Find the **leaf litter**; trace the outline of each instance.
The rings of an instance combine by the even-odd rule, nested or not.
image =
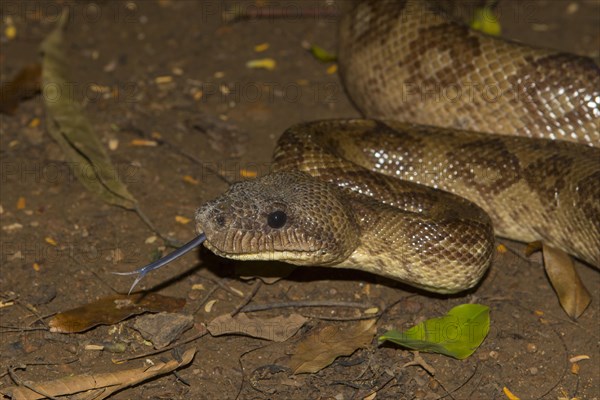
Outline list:
[[[339,356],[347,356],[353,354],[357,349],[367,347],[371,342],[376,332],[376,319],[370,319],[351,324],[331,325],[313,331],[298,343],[289,362],[289,366],[294,374],[309,373],[315,373],[328,366]]]
[[[88,398],[92,398],[96,400],[107,398],[116,392],[158,376],[166,374],[191,363],[196,352],[195,348],[190,348],[179,357],[175,357],[167,361],[153,361],[151,366],[97,374],[85,374],[67,377],[49,381],[37,382],[28,382],[26,386],[13,386],[0,389],[0,393],[18,400],[32,400],[43,399],[49,396],[61,396],[79,393],[86,391],[94,391],[87,394]]]
[[[298,314],[293,314],[286,316],[279,316],[272,318],[249,318],[245,313],[240,313],[234,316],[227,314],[220,315],[212,320],[207,327],[212,336],[218,336],[232,334],[247,336],[278,342],[282,342],[287,340],[293,336],[308,320],[308,319]]]
[[[186,302],[185,299],[175,298],[152,293],[139,293],[130,295],[116,295],[105,297],[91,303],[66,311],[57,314],[49,321],[50,331],[61,333],[73,333],[82,332],[99,325],[112,325],[132,316],[142,314],[148,312],[175,312],[183,308]]]
[[[58,143],[69,162],[74,174],[85,188],[99,197],[106,203],[135,211],[145,224],[170,244],[172,240],[160,234],[140,208],[137,201],[121,180],[116,169],[113,165],[108,154],[89,120],[86,116],[81,105],[70,95],[69,62],[64,51],[64,32],[68,19],[68,12],[64,10],[55,28],[42,43],[40,47],[42,58],[41,78],[43,91],[43,99],[46,111],[47,129],[52,138]]]

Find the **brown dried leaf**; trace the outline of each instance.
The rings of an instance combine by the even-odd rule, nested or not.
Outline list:
[[[217,317],[210,322],[207,327],[212,336],[218,336],[228,334],[234,334],[254,337],[278,342],[282,342],[288,340],[309,320],[298,314],[292,314],[286,317],[280,316],[273,318],[249,318],[245,313],[240,313],[233,317],[229,314],[225,314]]]
[[[366,347],[371,343],[372,339],[376,332],[375,319],[361,321],[352,325],[331,325],[312,333],[298,344],[290,361],[289,365],[294,374],[305,373],[315,373],[331,364],[339,356],[351,355],[357,349]]]
[[[51,396],[61,396],[84,392],[90,390],[98,390],[104,388],[101,392],[100,397],[91,396],[95,399],[103,399],[115,392],[134,385],[160,375],[163,375],[177,369],[190,363],[195,355],[195,349],[191,348],[184,353],[179,361],[172,359],[166,362],[158,361],[150,368],[146,366],[138,368],[101,374],[71,376],[55,380],[36,383],[30,383],[30,385],[37,390]],[[22,386],[12,386],[0,390],[1,393],[14,399],[25,400],[30,400],[45,399],[47,397]]]
[[[41,82],[41,65],[38,63],[24,66],[14,78],[3,83],[0,87],[0,113],[10,114],[14,114],[18,108],[20,102],[31,97],[40,92]]]
[[[551,283],[558,296],[561,305],[569,317],[576,319],[583,313],[591,301],[591,296],[581,280],[569,255],[563,251],[544,244],[543,245],[543,256],[545,269]]]
[[[42,70],[42,82],[44,89],[43,101],[46,109],[47,131],[60,146],[73,169],[74,174],[85,187],[108,203],[128,209],[137,210],[137,202],[120,178],[94,128],[92,124],[85,114],[82,106],[68,94],[73,80],[69,78],[68,69],[71,60],[65,55],[64,46],[63,30],[68,20],[68,14],[65,10],[59,20],[56,28],[46,37],[41,46],[43,55]]]
[[[131,295],[116,295],[103,298],[91,303],[55,315],[49,322],[50,332],[69,333],[81,332],[98,325],[109,325],[117,323],[131,316],[141,314],[147,312],[175,312],[181,309],[185,304],[185,299],[174,298],[151,293],[140,293]]]
[[[540,241],[536,241],[528,243],[524,251],[525,255],[528,257],[537,252],[542,250],[542,242]]]

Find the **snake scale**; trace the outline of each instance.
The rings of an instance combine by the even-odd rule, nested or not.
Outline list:
[[[196,213],[196,226],[206,247],[221,257],[246,260],[279,260],[294,264],[354,268],[389,277],[432,292],[455,293],[475,286],[491,263],[494,252],[494,234],[523,242],[540,240],[599,268],[600,262],[600,70],[588,58],[531,47],[478,33],[439,15],[416,1],[361,1],[340,22],[339,66],[349,96],[367,119],[317,121],[295,125],[282,134],[274,154],[272,173],[258,179],[233,184],[225,194],[201,206]]]

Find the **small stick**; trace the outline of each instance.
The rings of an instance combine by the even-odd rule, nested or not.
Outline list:
[[[252,19],[294,19],[319,18],[339,18],[341,14],[339,9],[328,7],[320,7],[300,8],[294,7],[293,9],[281,7],[246,7],[234,6],[222,13],[222,19],[225,23],[229,23]]]
[[[375,307],[372,305],[354,302],[334,301],[322,300],[324,301],[297,301],[277,303],[248,305],[242,308],[241,311],[246,312],[252,312],[268,310],[279,308],[309,307],[339,307],[358,308],[365,309]]]
[[[162,349],[157,350],[120,359],[113,359],[112,361],[117,364],[137,359],[154,355],[159,354],[185,344],[189,343],[198,339],[204,336],[209,332],[206,330],[190,338],[177,343],[173,344]]]
[[[353,317],[337,317],[321,316],[309,314],[301,314],[307,318],[311,318],[328,321],[355,321],[372,319],[376,319],[383,315],[383,311],[378,313]]]
[[[233,290],[224,283],[223,280],[219,279],[215,280],[210,280],[215,283],[221,287],[223,289],[229,293],[234,295],[238,297],[243,297],[243,295]]]
[[[259,278],[253,287],[252,290],[244,299],[230,314],[231,317],[233,317],[239,313],[252,299],[254,297],[261,286],[262,282]]]
[[[44,391],[35,387],[35,386],[23,381],[16,375],[14,367],[9,367],[8,369],[8,373],[15,383],[19,386],[23,386],[32,391],[48,398],[52,400],[61,400],[56,397],[52,396]]]
[[[214,285],[206,294],[199,303],[196,308],[192,313],[192,315],[195,315],[206,302],[215,291],[221,287],[218,285]]]

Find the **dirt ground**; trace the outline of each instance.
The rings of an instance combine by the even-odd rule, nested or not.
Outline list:
[[[26,64],[37,60],[37,47],[53,27],[61,7],[71,6],[71,19],[66,36],[75,98],[84,102],[86,112],[105,145],[119,143],[109,154],[121,177],[160,232],[184,242],[194,236],[193,222],[185,224],[178,216],[190,218],[201,203],[226,190],[228,181],[267,171],[274,142],[284,129],[299,121],[357,116],[330,64],[317,61],[301,46],[306,41],[334,51],[336,42],[336,18],[324,15],[302,19],[246,21],[226,25],[220,15],[234,2],[156,1],[36,2],[2,1],[0,70],[4,82]],[[434,354],[421,354],[436,373],[432,376],[420,366],[402,367],[413,359],[412,353],[390,345],[378,346],[376,341],[316,373],[295,375],[277,365],[306,332],[326,326],[351,326],[359,321],[341,322],[334,318],[358,317],[362,310],[336,307],[282,308],[249,314],[264,317],[299,313],[311,319],[289,342],[278,343],[242,336],[205,336],[181,347],[198,349],[194,361],[189,366],[115,394],[114,399],[361,399],[375,390],[377,399],[481,399],[504,398],[504,386],[523,399],[600,399],[599,327],[600,279],[598,272],[582,265],[577,267],[594,300],[577,323],[565,316],[537,258],[525,259],[523,244],[500,240],[510,251],[498,253],[491,271],[476,290],[453,297],[431,296],[367,273],[321,268],[299,268],[277,283],[261,286],[249,304],[326,300],[358,302],[386,310],[377,322],[378,335],[393,327],[402,329],[426,318],[442,315],[453,306],[473,301],[491,307],[491,331],[474,356],[461,361]],[[132,327],[134,318],[113,326],[100,326],[79,334],[49,333],[45,317],[117,292],[126,293],[134,278],[114,275],[109,271],[128,271],[147,263],[159,252],[171,251],[134,213],[101,202],[75,179],[58,145],[46,134],[43,102],[39,96],[22,103],[15,116],[0,115],[2,252],[0,279],[0,389],[15,384],[7,372],[10,366],[27,366],[15,372],[21,380],[36,382],[85,373],[95,374],[145,366],[144,358],[117,365],[110,360],[153,350]],[[198,325],[235,309],[256,283],[239,278],[238,265],[202,251],[194,252],[145,278],[139,288],[188,300],[182,312],[192,316]],[[600,3],[596,1],[499,1],[500,20],[506,36],[598,57],[600,46]],[[269,57],[277,62],[275,70],[246,68],[246,61]],[[125,343],[125,353],[86,350],[85,345]],[[325,2],[272,2],[292,10]],[[134,139],[162,139],[156,147],[130,145]],[[570,357],[589,355],[574,368]],[[261,53],[254,49],[263,42],[270,46]],[[10,39],[7,26],[16,28],[16,36]],[[255,7],[255,2],[245,2],[242,7]],[[184,334],[183,339],[194,335],[193,329]],[[465,8],[456,8],[466,18]],[[147,357],[156,361],[165,355]]]

